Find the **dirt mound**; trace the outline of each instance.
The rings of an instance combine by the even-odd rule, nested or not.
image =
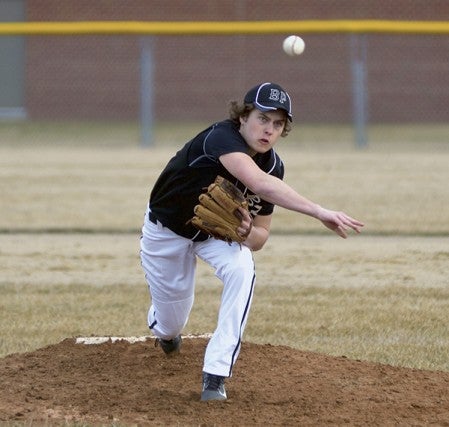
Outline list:
[[[123,341],[93,345],[78,344],[72,339],[25,354],[10,355],[0,360],[0,422],[30,422],[51,424],[65,422],[94,424],[187,425],[417,425],[429,424],[449,426],[449,373],[414,370],[358,361],[295,350],[287,347],[244,343],[232,378],[227,381],[228,400],[224,402],[199,402],[202,361],[207,338],[184,339],[182,354],[174,358],[166,358],[160,348],[154,348],[154,340],[134,343]]]

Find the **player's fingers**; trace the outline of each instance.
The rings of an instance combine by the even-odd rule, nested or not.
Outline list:
[[[362,232],[361,231],[361,229],[364,225],[365,224],[361,223],[358,221],[355,222],[351,221],[351,223],[349,225],[352,229],[358,233]]]
[[[239,211],[242,217],[241,222],[241,223],[238,229],[238,233],[243,237],[247,237],[251,231],[252,227],[252,218],[248,211],[242,208],[239,208]]]
[[[347,238],[347,235],[345,231],[345,228],[344,228],[340,226],[338,226],[335,230],[336,233],[341,237],[345,239]]]
[[[334,232],[338,235],[343,238],[345,238],[347,237],[345,231],[341,225],[341,223],[337,220],[333,219],[335,220],[330,221],[326,220],[321,222],[325,225],[325,226]]]
[[[251,220],[249,219],[251,219],[251,215],[249,214],[248,210],[245,209],[241,207],[238,208],[238,209],[241,214],[243,219]]]
[[[359,226],[352,223],[350,216],[349,218],[346,214],[345,214],[341,212],[336,215],[334,222],[333,227],[328,227],[334,230],[333,231],[341,237],[346,239],[347,235],[346,231],[350,229],[352,229],[358,233],[361,231]]]
[[[248,225],[252,223],[252,217],[247,210],[240,208],[242,216],[242,221],[241,219],[242,224]]]
[[[342,212],[341,220],[343,224],[344,224],[346,229],[349,227],[359,233],[361,232],[361,227],[365,226],[364,225],[363,223],[343,213]]]
[[[252,223],[251,223],[247,226],[240,226],[237,231],[242,237],[248,237],[249,233],[250,234],[252,227]]]
[[[350,221],[351,224],[362,227],[363,225],[364,227],[364,223],[354,218],[350,217],[350,216],[345,214],[346,219],[349,221]]]

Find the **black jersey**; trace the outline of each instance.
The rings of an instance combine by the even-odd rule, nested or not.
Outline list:
[[[227,171],[219,160],[219,156],[233,152],[249,153],[249,147],[241,135],[237,126],[232,120],[226,120],[214,124],[200,133],[183,146],[167,164],[155,184],[150,196],[150,209],[154,218],[179,235],[196,241],[205,240],[208,236],[200,232],[188,222],[193,215],[194,206],[198,203],[198,197],[211,182],[219,175],[223,176],[235,184],[244,193],[248,200],[250,212],[253,217],[257,215],[270,215],[273,211],[274,205],[263,200],[258,196],[254,194]],[[282,179],[284,175],[284,166],[278,155],[272,150],[262,154],[258,153],[253,158],[256,164],[265,172]]]

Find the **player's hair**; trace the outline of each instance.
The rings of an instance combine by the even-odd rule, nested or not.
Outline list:
[[[249,104],[247,103],[241,104],[236,101],[231,101],[229,104],[229,116],[231,120],[239,126],[240,126],[240,117],[247,117],[255,108],[253,104]],[[285,121],[284,128],[281,134],[281,137],[286,137],[291,130],[292,126],[285,115]]]

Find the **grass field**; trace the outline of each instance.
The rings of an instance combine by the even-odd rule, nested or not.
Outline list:
[[[281,209],[276,209],[272,236],[264,249],[256,254],[258,284],[245,339],[259,343],[285,344],[296,348],[398,365],[449,371],[449,332],[446,325],[449,302],[448,276],[449,254],[449,149],[444,142],[422,144],[397,140],[360,150],[347,143],[287,141],[278,144],[278,151],[286,164],[286,181],[303,194],[326,207],[341,209],[366,222],[364,234],[344,240],[332,235],[313,220]],[[145,206],[152,184],[175,149],[172,143],[151,148],[59,145],[5,144],[0,147],[1,194],[0,215],[0,327],[0,355],[31,350],[70,336],[87,335],[147,335],[146,312],[149,300],[139,260],[139,231]],[[220,284],[206,265],[199,263],[196,301],[186,333],[203,333],[213,331],[219,302]]]

